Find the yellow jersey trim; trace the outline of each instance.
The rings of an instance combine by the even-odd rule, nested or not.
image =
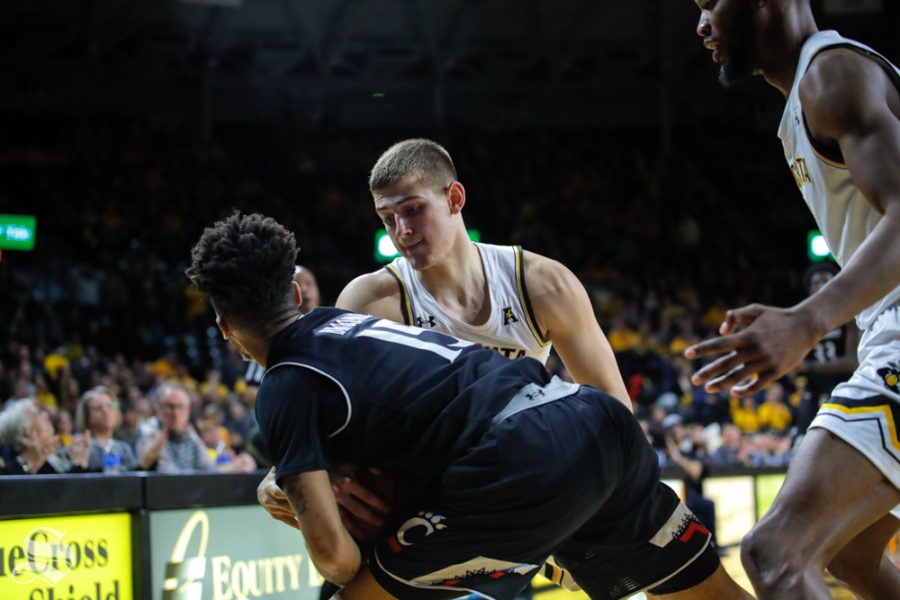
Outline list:
[[[834,160],[827,157],[818,150],[810,139],[810,146],[813,150],[814,153],[819,160],[833,167],[842,169],[846,170],[848,168],[846,164]]]
[[[870,406],[851,408],[835,403],[824,403],[820,408],[825,409],[836,410],[848,414],[880,413],[883,415],[888,427],[891,444],[898,450],[900,450],[900,439],[898,439],[896,425],[891,411],[888,405]]]
[[[401,312],[403,313],[404,319],[406,325],[412,325],[414,320],[410,301],[404,280],[392,265],[385,265],[385,269],[394,277],[398,284],[400,291]]]
[[[541,332],[537,324],[537,320],[528,296],[524,273],[524,256],[521,246],[514,246],[517,286],[521,303],[524,309],[527,323],[532,334],[541,346],[547,346],[550,342]]]

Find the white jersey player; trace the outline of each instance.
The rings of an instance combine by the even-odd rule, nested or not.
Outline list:
[[[520,246],[503,246],[475,243],[488,287],[489,302],[492,308],[486,321],[481,324],[472,324],[461,320],[446,311],[420,280],[418,272],[407,259],[400,257],[385,267],[396,279],[400,288],[403,317],[406,324],[448,333],[497,351],[509,358],[529,356],[546,364],[552,344],[541,332],[527,293],[527,286],[524,276],[524,253]]]
[[[812,423],[772,508],[743,541],[741,559],[760,598],[831,598],[822,574],[826,567],[862,598],[900,598],[900,573],[884,553],[900,522],[891,512],[900,502],[900,441],[896,427],[900,416],[900,145],[900,80],[897,69],[872,49],[831,32],[819,32],[808,0],[769,0],[760,3],[735,0],[697,0],[701,15],[697,30],[720,67],[720,79],[727,84],[743,75],[760,74],[785,96],[787,103],[779,132],[790,168],[805,200],[843,270],[809,298],[788,310],[756,304],[729,312],[718,339],[706,341],[686,350],[687,358],[711,357],[715,360],[694,375],[693,382],[712,392],[729,388],[739,396],[757,392],[795,366],[825,334],[855,316],[863,331],[858,352],[860,365],[848,381],[837,386]]]

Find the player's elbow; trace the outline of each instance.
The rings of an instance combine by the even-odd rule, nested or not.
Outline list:
[[[329,540],[319,540],[315,544],[307,542],[310,555],[320,574],[327,580],[338,585],[344,585],[350,582],[358,572],[360,565],[360,553],[358,547],[348,535],[339,539]]]

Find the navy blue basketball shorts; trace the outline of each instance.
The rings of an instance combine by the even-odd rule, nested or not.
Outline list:
[[[555,379],[544,387],[526,386],[496,419],[477,445],[448,465],[439,484],[378,543],[368,565],[379,584],[399,599],[457,598],[472,592],[489,599],[511,599],[526,586],[551,554],[592,599],[619,599],[643,590],[664,595],[693,587],[709,577],[720,566],[709,532],[660,479],[657,457],[631,413],[619,401],[591,387],[570,385]]]

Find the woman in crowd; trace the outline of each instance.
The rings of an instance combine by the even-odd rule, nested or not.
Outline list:
[[[76,415],[76,424],[79,430],[90,433],[91,443],[89,462],[89,470],[112,472],[136,470],[137,460],[133,448],[127,443],[113,438],[113,433],[120,424],[122,417],[116,394],[107,386],[97,386],[84,393],[79,400]]]
[[[88,470],[88,461],[91,445],[90,435],[75,434],[70,446],[63,450],[47,413],[39,409],[32,398],[7,401],[4,409],[0,414],[0,474],[33,474],[76,473]]]

